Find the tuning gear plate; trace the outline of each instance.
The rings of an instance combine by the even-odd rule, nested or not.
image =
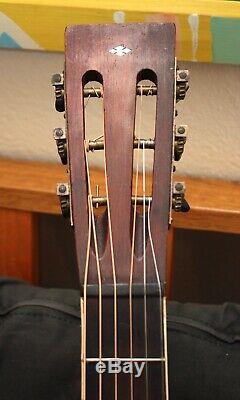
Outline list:
[[[68,161],[67,154],[67,142],[65,129],[61,128],[55,128],[53,132],[53,136],[56,142],[58,153],[60,157],[61,161],[63,165],[66,165]]]
[[[64,75],[60,73],[57,73],[52,76],[52,78],[51,83],[54,88],[55,96],[55,107],[58,112],[64,112],[65,110],[64,91]]]
[[[175,126],[174,139],[174,159],[175,161],[179,161],[184,151],[184,147],[187,139],[187,134],[188,126],[186,125],[177,125]]]
[[[190,207],[185,198],[185,183],[183,182],[174,182],[173,186],[172,197],[172,207],[174,211],[179,212],[188,212],[190,209]]]
[[[58,183],[57,186],[57,195],[59,198],[62,214],[64,218],[70,218],[71,213],[70,210],[70,191],[69,184],[67,183]]]

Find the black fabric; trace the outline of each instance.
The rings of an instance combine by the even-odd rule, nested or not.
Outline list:
[[[79,399],[80,385],[80,369],[79,365],[80,349],[79,293],[77,291],[61,289],[46,289],[34,287],[22,282],[9,279],[0,279],[0,400],[64,400]],[[240,400],[240,306],[235,304],[212,305],[182,304],[171,302],[168,306],[168,331],[170,400]]]

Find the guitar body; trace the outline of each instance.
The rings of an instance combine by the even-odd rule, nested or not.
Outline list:
[[[66,107],[68,160],[70,170],[71,186],[68,194],[71,218],[73,222],[80,281],[82,330],[81,337],[81,400],[109,399],[142,400],[168,399],[166,307],[166,257],[168,229],[171,221],[172,193],[176,195],[175,208],[179,207],[182,199],[183,188],[180,183],[173,188],[172,183],[175,137],[174,119],[176,94],[182,95],[186,79],[179,75],[176,84],[175,45],[175,26],[171,24],[129,24],[70,26],[65,31],[65,55],[64,90],[65,106],[61,104],[61,112]],[[156,95],[156,109],[154,138],[150,141],[141,136],[137,128],[136,106],[137,96]],[[104,132],[102,141],[87,141],[86,136],[86,101],[93,96],[101,97],[103,102]],[[89,158],[89,151],[102,150],[104,154],[105,186],[102,190],[106,197],[93,197]],[[146,193],[146,176],[145,153],[154,150],[151,193]],[[96,212],[93,204],[104,205],[103,212]],[[87,87],[93,81],[98,83],[103,88]],[[138,154],[135,174],[133,169],[134,154]],[[150,81],[150,87],[139,83],[144,80]]]

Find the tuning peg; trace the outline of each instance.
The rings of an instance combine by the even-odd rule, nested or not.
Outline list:
[[[67,156],[67,144],[66,133],[64,129],[60,128],[55,128],[53,132],[53,136],[56,142],[58,153],[60,157],[61,161],[63,165],[66,165],[68,161]]]
[[[67,183],[58,183],[57,186],[57,196],[59,197],[62,214],[64,218],[70,218],[70,193],[69,184]]]
[[[187,132],[188,126],[186,125],[177,125],[176,127],[175,125],[174,142],[174,159],[175,161],[179,161],[180,160],[184,150],[184,146],[186,142],[187,138]]]
[[[190,206],[186,199],[184,197],[182,200],[181,212],[186,212],[190,211]]]
[[[188,79],[189,81],[189,71],[187,70],[181,70],[177,69],[176,74],[176,101],[184,100],[186,93],[189,88]]]
[[[184,194],[185,196],[185,183],[183,182],[174,182],[173,186],[172,201],[172,208],[177,212],[187,212],[190,210],[190,206],[189,205],[185,199]]]
[[[65,110],[64,91],[64,75],[59,73],[57,73],[52,76],[52,78],[51,83],[54,88],[55,94],[55,107],[58,112],[64,112]]]

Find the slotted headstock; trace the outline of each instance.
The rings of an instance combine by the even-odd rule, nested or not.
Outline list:
[[[171,218],[171,207],[178,211],[187,211],[188,207],[184,199],[184,187],[182,183],[172,184],[173,161],[180,159],[186,139],[186,126],[174,126],[175,102],[184,99],[188,86],[188,71],[177,69],[175,59],[175,25],[170,23],[154,24],[128,24],[71,26],[66,29],[65,38],[65,67],[64,74],[55,74],[52,81],[56,95],[56,107],[58,111],[66,111],[66,131],[55,130],[54,134],[63,163],[69,162],[70,174],[70,187],[63,193],[57,193],[62,196],[65,216],[67,203],[71,209],[72,222],[74,226],[77,255],[81,286],[83,284],[89,233],[89,200],[93,206],[106,206],[105,212],[95,216],[99,254],[104,285],[112,284],[112,271],[113,251],[117,283],[123,287],[129,283],[129,271],[132,254],[132,237],[134,217],[134,204],[146,206],[145,213],[150,207],[151,237],[155,250],[156,260],[163,287],[165,282],[167,232]],[[154,150],[151,196],[133,196],[133,155],[134,149]],[[144,229],[142,215],[137,211],[135,220],[134,281],[137,284],[142,282],[143,249],[145,249],[148,260],[148,283],[155,280],[154,262],[147,226],[145,240],[141,233]],[[151,140],[135,137],[136,97],[147,95],[156,96],[155,137]],[[102,97],[104,113],[104,137],[97,141],[85,141],[85,110],[84,101],[86,97]],[[87,160],[89,151],[103,151],[105,159],[105,175],[106,195],[101,197],[92,195],[89,181]],[[90,246],[88,284],[93,285],[97,283],[96,254],[92,240]],[[103,88],[87,88],[86,84],[91,81],[99,82]],[[151,80],[151,85],[138,85],[141,80]]]
[[[181,158],[186,140],[186,125],[177,126],[174,122],[176,102],[184,99],[188,86],[188,71],[176,69],[175,50],[175,25],[170,23],[154,24],[128,24],[71,26],[65,30],[65,65],[64,74],[54,74],[52,82],[55,90],[57,111],[66,111],[66,129],[56,128],[54,134],[59,154],[63,164],[69,163],[70,182],[58,184],[57,193],[60,199],[63,215],[70,218],[74,228],[81,294],[81,400],[107,399],[144,400],[169,399],[168,379],[166,301],[165,293],[167,238],[172,208],[176,211],[188,211],[189,207],[184,198],[185,186],[183,182],[172,182],[174,167],[173,163]],[[146,366],[144,374],[136,381],[132,375],[114,373],[114,377],[97,373],[97,362],[108,362],[109,357],[118,363],[127,363],[132,369],[134,357]],[[87,104],[94,96],[101,105],[103,117],[103,133],[97,125],[94,140],[88,137]],[[144,118],[142,101],[145,96],[154,96],[155,108],[153,137],[146,137],[142,124]],[[93,195],[93,187],[90,157],[103,153],[103,172],[96,174],[97,193]],[[149,175],[146,170],[146,152],[153,152],[152,170]],[[98,190],[101,183],[101,196]]]

